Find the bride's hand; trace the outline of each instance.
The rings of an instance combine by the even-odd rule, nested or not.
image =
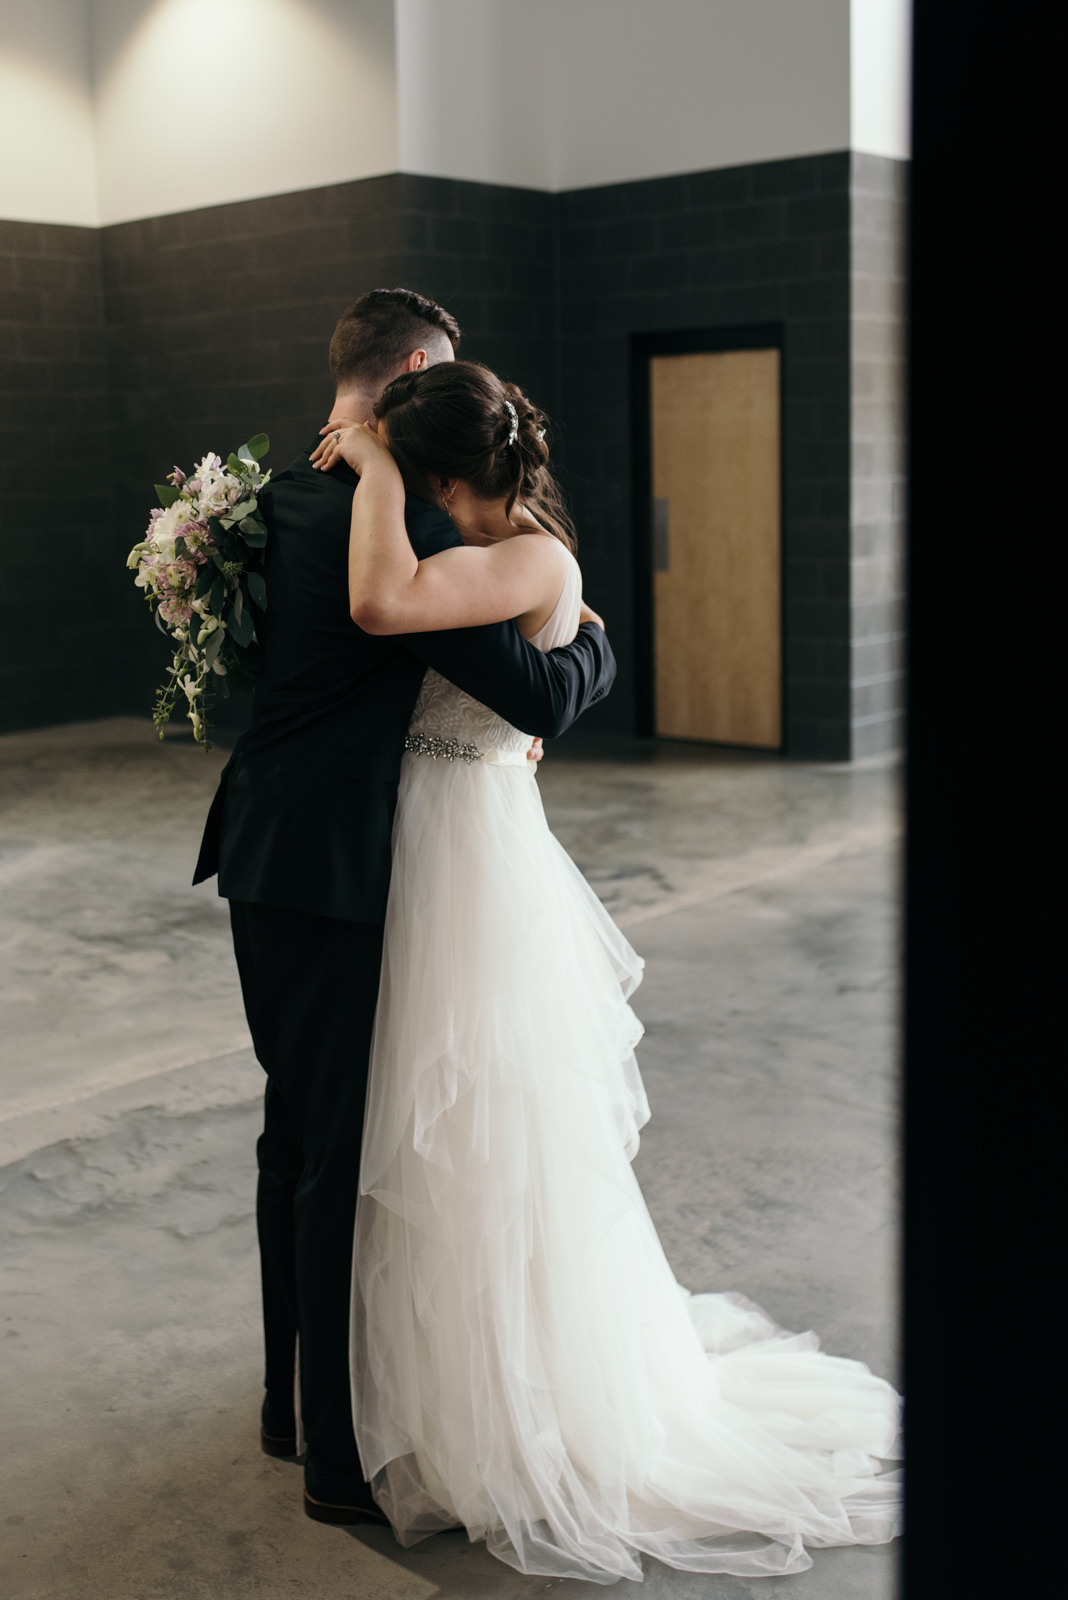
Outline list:
[[[586,623],[593,623],[600,627],[602,631],[606,631],[604,622],[600,615],[593,611],[583,599],[581,605],[579,623],[580,626]]]
[[[365,423],[341,428],[325,428],[321,431],[325,436],[310,457],[313,469],[327,471],[343,460],[362,476],[373,463],[387,461],[393,465],[393,459],[384,440]]]

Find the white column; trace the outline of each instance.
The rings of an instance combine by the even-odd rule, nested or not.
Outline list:
[[[850,148],[879,155],[907,160],[910,154],[911,72],[911,0],[850,0],[850,81],[851,89]]]

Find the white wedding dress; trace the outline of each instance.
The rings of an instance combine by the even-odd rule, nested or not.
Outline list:
[[[641,1578],[641,1551],[684,1570],[752,1576],[798,1572],[812,1564],[804,1547],[885,1542],[898,1530],[902,1485],[876,1459],[894,1456],[899,1401],[891,1388],[859,1363],[820,1354],[814,1334],[788,1335],[751,1303],[731,1294],[690,1295],[675,1282],[630,1166],[648,1109],[633,1050],[643,1030],[627,1003],[643,966],[545,823],[527,737],[429,670],[413,717],[400,785],[382,979],[372,1058],[354,1257],[352,1365],[354,1420],[364,1470],[403,1545],[458,1523],[518,1571],[610,1582]],[[534,642],[544,651],[575,637],[582,588],[579,567],[572,559],[557,610]]]

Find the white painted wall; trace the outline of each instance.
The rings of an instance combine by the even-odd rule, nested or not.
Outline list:
[[[558,190],[847,148],[898,156],[908,154],[908,0],[85,0],[0,0],[0,215],[33,220],[109,223],[401,170]]]
[[[555,187],[547,148],[555,105],[556,63],[559,52],[555,0],[537,0],[524,6],[521,0],[395,0],[400,170],[408,172],[548,189]]]
[[[101,222],[106,223],[349,180],[397,169],[397,137],[392,0],[92,0]]]
[[[85,0],[0,0],[0,217],[17,220],[92,225],[98,218],[92,103],[89,76],[89,26]]]
[[[568,25],[567,47],[561,54],[560,122],[564,135],[556,157],[564,188],[733,165],[844,148],[848,143],[849,72],[847,0],[657,0],[652,6],[645,0],[553,0]]]
[[[850,73],[851,95],[850,148],[894,158],[908,158],[911,152],[911,0],[851,0],[850,33]]]
[[[537,0],[396,0],[401,169],[557,190],[846,148],[850,135],[849,0]]]

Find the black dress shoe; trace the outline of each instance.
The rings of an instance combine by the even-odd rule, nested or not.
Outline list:
[[[388,1518],[373,1503],[366,1505],[342,1505],[323,1502],[312,1498],[305,1488],[304,1493],[304,1510],[307,1517],[322,1523],[338,1525],[372,1524],[382,1526],[389,1526]]]
[[[297,1454],[297,1439],[295,1433],[289,1436],[278,1437],[270,1435],[261,1426],[261,1450],[269,1456],[279,1458],[295,1458]]]
[[[261,1448],[266,1455],[279,1458],[295,1457],[297,1453],[296,1422],[292,1404],[279,1404],[267,1396],[264,1400],[261,1410]]]

